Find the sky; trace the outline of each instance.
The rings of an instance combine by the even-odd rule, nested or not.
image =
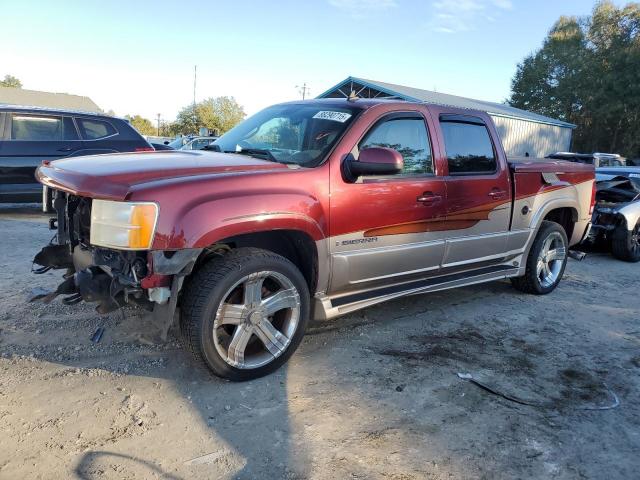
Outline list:
[[[501,103],[509,96],[511,79],[520,60],[540,47],[548,30],[561,15],[588,15],[596,0],[250,0],[150,1],[134,0],[30,1],[0,0],[3,39],[0,43],[0,78],[9,73],[21,79],[24,88],[89,96],[105,111],[113,110],[119,116],[138,114],[155,121],[159,113],[164,121],[172,121],[180,109],[193,101],[194,65],[197,65],[196,101],[215,96],[233,96],[250,115],[271,104],[300,98],[299,86],[307,84],[310,96],[316,96],[350,75]]]

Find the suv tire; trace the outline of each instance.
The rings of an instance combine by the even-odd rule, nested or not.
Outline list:
[[[526,263],[526,271],[523,276],[510,279],[513,286],[522,292],[540,295],[547,294],[554,290],[562,278],[567,262],[568,242],[566,234],[561,225],[551,221],[543,221],[531,248]]]
[[[310,297],[306,281],[294,264],[280,255],[256,248],[239,248],[206,263],[195,273],[185,286],[181,303],[180,333],[183,345],[202,363],[216,375],[234,381],[244,381],[264,376],[274,371],[287,361],[297,348],[306,330],[310,307]]]
[[[613,256],[618,259],[621,260],[634,263],[640,261],[640,221],[638,221],[633,230],[629,231],[624,223],[620,224],[613,232],[611,246]]]

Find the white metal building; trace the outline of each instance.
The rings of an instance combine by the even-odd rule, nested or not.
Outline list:
[[[38,91],[12,87],[0,87],[0,104],[31,106],[88,112],[93,112],[100,113],[101,109],[88,97],[69,94]]]
[[[570,151],[572,134],[575,125],[512,107],[508,105],[471,99],[452,95],[355,77],[349,77],[321,94],[317,98],[338,98],[347,97],[352,93],[361,98],[390,98],[414,102],[423,102],[441,105],[473,109],[487,112],[493,119],[508,157],[528,156],[541,158],[558,151]]]

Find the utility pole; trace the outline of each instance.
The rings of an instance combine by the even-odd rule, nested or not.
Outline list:
[[[302,99],[304,100],[307,94],[308,92],[309,94],[310,89],[305,82],[302,86],[297,85],[296,87],[301,95],[302,95]]]
[[[159,112],[157,115],[157,135],[159,138],[160,134],[160,121],[161,115]]]
[[[197,65],[194,65],[194,75],[193,94],[193,101],[194,109],[195,111],[196,99],[196,89],[197,71]]]
[[[193,95],[193,117],[194,125],[197,134],[197,130],[198,126],[197,124],[196,103],[196,91],[197,69],[197,65],[194,65],[194,74]]]

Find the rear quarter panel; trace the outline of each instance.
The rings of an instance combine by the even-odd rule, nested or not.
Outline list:
[[[592,166],[562,162],[531,161],[524,164],[516,164],[513,169],[515,195],[512,222],[512,231],[528,231],[536,232],[545,217],[553,210],[560,208],[571,208],[575,210],[577,222],[572,236],[569,240],[571,246],[579,242],[590,219],[590,204],[594,179],[594,170]]]

